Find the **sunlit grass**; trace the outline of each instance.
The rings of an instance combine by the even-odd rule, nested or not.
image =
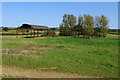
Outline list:
[[[31,53],[33,56],[25,55],[18,56],[12,55],[3,55],[3,65],[20,67],[22,68],[37,69],[45,67],[55,67],[57,68],[50,71],[54,71],[59,72],[76,73],[82,75],[84,75],[98,77],[116,78],[118,73],[117,66],[118,68],[118,38],[113,38],[109,37],[105,38],[99,38],[87,39],[79,38],[61,37],[57,37],[39,38],[35,38],[37,39],[31,38],[23,38],[7,37],[3,37],[3,49],[7,49],[11,48],[16,49],[12,52],[14,53],[23,49],[32,50],[34,50],[30,47],[35,46],[39,48],[40,47],[52,47],[55,49],[49,50],[42,50],[43,51],[48,51],[45,53],[40,53],[41,50],[40,50],[36,48],[35,51],[37,52],[34,54]],[[45,70],[43,71],[47,71],[49,70]],[[15,53],[17,54],[21,53],[19,52],[20,53]],[[38,55],[36,56],[33,55]]]

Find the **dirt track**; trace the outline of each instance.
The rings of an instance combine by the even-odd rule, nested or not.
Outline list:
[[[27,69],[27,70],[19,68],[13,67],[5,67],[3,68],[2,69],[4,78],[5,77],[10,77],[8,76],[12,77],[23,78],[89,78],[91,77],[76,75],[78,74],[70,74],[66,73],[52,72],[49,71],[45,72],[38,70],[33,70]]]

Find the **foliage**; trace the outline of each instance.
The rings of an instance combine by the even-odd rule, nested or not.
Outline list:
[[[73,32],[72,28],[73,30],[73,28],[76,24],[76,17],[74,15],[70,14],[71,15],[67,14],[69,15],[65,14],[63,17],[63,21],[61,25],[60,26],[60,35],[63,36],[72,36],[74,32]]]
[[[9,30],[7,27],[3,27],[3,29],[2,30],[6,32]]]
[[[28,34],[29,30],[29,29],[27,29],[26,31]]]
[[[84,31],[83,32],[84,36],[88,38],[91,38],[94,33],[94,20],[92,16],[88,15],[84,15],[83,26]]]
[[[57,30],[57,28],[50,28],[50,30]]]
[[[100,37],[106,37],[107,34],[109,29],[108,28],[108,22],[109,22],[106,16],[102,15],[100,16],[102,17],[97,16],[95,20],[96,24],[95,22],[96,28],[96,30],[95,34],[94,32],[95,36]]]
[[[58,35],[53,31],[47,30],[49,31],[47,31],[41,36],[46,36],[53,37],[57,37]]]
[[[63,36],[70,36],[69,31],[70,28],[68,27],[64,27],[64,25],[62,23],[60,26],[60,34],[58,35]]]
[[[94,36],[95,37],[105,37],[107,35],[108,29],[108,22],[109,22],[106,16],[102,15],[100,16],[102,17],[97,16],[95,19],[95,22],[93,17],[89,15],[79,16],[78,19],[78,23],[76,23],[77,21],[76,22],[76,17],[72,14],[65,14],[63,17],[63,21],[61,25],[60,26],[60,34],[58,35],[65,36],[79,37],[83,36],[82,37],[90,38]]]

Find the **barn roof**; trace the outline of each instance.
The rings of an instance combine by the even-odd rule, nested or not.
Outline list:
[[[46,26],[36,25],[32,25],[30,26],[34,29],[50,29]]]
[[[50,28],[46,26],[36,25],[23,24],[23,25],[18,28],[20,28],[33,29],[48,29]]]

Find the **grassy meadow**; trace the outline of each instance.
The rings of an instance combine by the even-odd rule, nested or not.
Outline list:
[[[4,36],[2,38],[2,51],[3,55],[2,56],[3,62],[3,66],[13,67],[13,66],[26,69],[41,69],[41,71],[52,71],[56,72],[71,73],[86,76],[96,77],[111,78],[117,78],[118,76],[118,37],[113,35],[112,37],[110,33],[109,36],[105,38],[97,38],[87,39],[81,38],[61,37],[48,37],[28,38],[17,37],[19,38],[14,37]]]

